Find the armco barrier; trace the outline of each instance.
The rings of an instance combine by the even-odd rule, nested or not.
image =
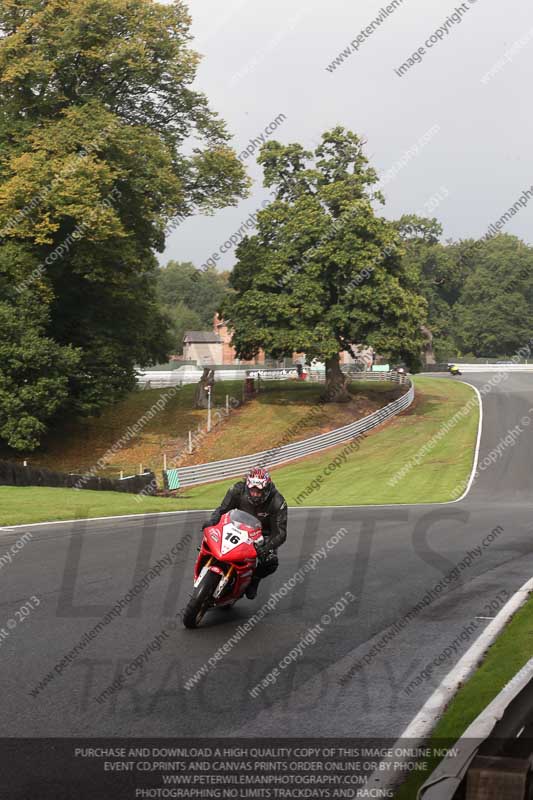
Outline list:
[[[322,451],[333,446],[346,442],[379,425],[409,407],[414,400],[414,388],[409,378],[395,374],[379,373],[379,380],[391,380],[398,383],[408,383],[409,389],[404,395],[369,416],[329,432],[289,444],[276,446],[268,450],[230,459],[186,467],[178,469],[179,480],[181,487],[194,485],[242,475],[250,468],[257,465],[271,467]],[[373,379],[378,379],[377,374],[373,374]]]
[[[473,363],[462,363],[458,361],[456,363],[462,373],[474,373],[478,372],[482,373],[487,372],[500,372],[504,373],[509,372],[533,372],[533,363],[528,364],[516,363],[503,364],[493,363],[489,364]]]
[[[69,474],[57,472],[43,468],[22,465],[11,462],[0,461],[0,485],[17,486],[37,486],[63,488],[74,488],[94,490],[115,491],[130,493],[139,493],[150,494],[156,489],[155,473],[150,472],[121,479],[114,479],[96,476],[85,476],[81,474]]]

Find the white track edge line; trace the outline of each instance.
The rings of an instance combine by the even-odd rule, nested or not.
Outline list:
[[[473,462],[473,465],[469,481],[465,490],[461,497],[449,502],[454,503],[459,502],[465,498],[469,492],[473,483],[477,469],[482,432],[483,416],[483,404],[481,395],[477,387],[465,381],[460,381],[474,390],[478,398],[479,406],[479,414],[477,438]]]
[[[525,603],[533,590],[533,578],[531,578],[510,598],[493,620],[481,633],[473,644],[441,682],[394,744],[394,748],[403,747],[402,742],[410,741],[408,747],[414,747],[428,738],[447,706],[459,689],[477,670],[487,649],[495,642],[511,618]],[[389,790],[396,789],[408,778],[405,772],[396,773],[392,770],[387,772],[374,772],[369,779],[374,789]]]
[[[461,684],[471,676],[479,664],[485,652],[494,642],[503,630],[512,616],[524,605],[533,590],[533,578],[531,578],[512,596],[449,673],[429,698],[402,734],[400,739],[408,738],[412,739],[425,738],[431,731],[447,703],[453,698]]]

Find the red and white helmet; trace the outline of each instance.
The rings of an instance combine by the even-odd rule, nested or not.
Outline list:
[[[269,494],[272,483],[271,478],[267,470],[260,467],[253,467],[248,473],[246,477],[246,491],[252,503],[258,504],[264,500]]]

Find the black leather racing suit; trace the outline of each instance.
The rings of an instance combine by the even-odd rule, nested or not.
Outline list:
[[[285,542],[287,535],[287,504],[284,498],[272,482],[270,486],[270,491],[263,501],[257,504],[252,503],[247,493],[245,481],[239,481],[230,488],[221,503],[213,512],[207,524],[212,525],[217,524],[223,514],[233,509],[238,509],[257,517],[261,522],[267,552],[264,557],[260,559],[253,577],[262,578],[272,573],[278,568],[277,548]]]

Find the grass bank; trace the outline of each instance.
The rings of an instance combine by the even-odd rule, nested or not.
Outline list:
[[[84,472],[97,465],[105,456],[105,462],[96,474],[118,477],[121,470],[127,475],[136,474],[141,466],[159,472],[163,469],[163,454],[167,455],[167,463],[170,467],[177,458],[182,465],[232,457],[269,448],[281,431],[295,428],[293,440],[302,439],[340,426],[371,413],[399,394],[398,386],[390,382],[376,383],[355,382],[350,386],[354,398],[349,404],[329,404],[325,407],[317,403],[324,386],[293,381],[263,383],[264,389],[255,400],[242,404],[243,380],[215,383],[212,418],[213,430],[207,435],[207,411],[193,408],[196,384],[185,385],[169,398],[165,388],[133,391],[123,400],[104,410],[101,416],[66,420],[60,430],[50,433],[38,450],[32,453],[20,454],[4,448],[0,453],[0,458],[19,462],[25,457],[30,464],[65,472]],[[188,431],[195,433],[195,453],[187,455]],[[144,415],[163,398],[163,407],[155,410],[151,418]],[[225,416],[226,394],[230,401],[231,412]],[[114,453],[110,450],[118,444]]]
[[[472,469],[479,417],[478,403],[472,403],[468,414],[442,436],[446,425],[474,396],[473,390],[465,384],[434,378],[416,378],[417,397],[412,407],[368,436],[349,452],[341,446],[272,470],[273,478],[291,506],[353,505],[444,502],[455,499],[462,493],[457,487],[465,483]],[[207,508],[216,505],[231,480],[183,490],[183,508]],[[406,472],[404,468],[419,457],[421,449],[428,446],[430,450]],[[337,468],[333,463],[339,454],[343,461]]]
[[[349,386],[352,398],[349,403],[320,403],[319,399],[324,389],[323,384],[288,381],[283,383],[263,382],[261,391],[256,398],[237,410],[204,440],[193,455],[183,460],[181,464],[185,465],[225,459],[269,449],[280,444],[301,440],[337,428],[368,415],[400,396],[406,390],[391,381],[380,382],[354,381]]]
[[[121,470],[127,475],[136,474],[141,463],[145,468],[162,470],[162,453],[166,452],[170,458],[182,452],[186,444],[189,430],[194,430],[205,421],[205,412],[193,408],[195,385],[182,386],[171,398],[165,397],[166,389],[140,389],[132,392],[119,402],[103,410],[100,416],[66,419],[59,429],[52,431],[43,441],[39,449],[31,453],[16,453],[6,448],[0,449],[0,458],[19,462],[25,457],[30,464],[64,472],[84,472],[90,469],[107,453],[106,465],[96,473],[113,477],[118,476]],[[218,386],[215,394],[216,404],[225,404],[225,394],[241,399],[243,381],[227,381],[222,391]],[[137,423],[140,429],[129,436],[127,442],[114,453],[109,452]],[[151,419],[142,417],[163,397],[164,407],[156,412]]]
[[[457,498],[459,483],[466,481],[471,471],[478,424],[478,403],[443,436],[444,425],[473,398],[473,390],[464,384],[441,379],[421,377],[416,379],[417,397],[412,407],[368,436],[342,458],[344,447],[331,448],[323,453],[273,470],[273,478],[291,506],[352,505],[366,504],[442,502]],[[133,496],[74,490],[0,487],[0,525],[59,519],[131,513],[212,508],[217,505],[226,489],[233,481],[225,481],[184,490],[175,498],[143,498],[140,503]],[[425,456],[392,485],[405,466],[420,455],[420,448],[429,446]],[[332,466],[339,454],[342,462],[339,466]]]

